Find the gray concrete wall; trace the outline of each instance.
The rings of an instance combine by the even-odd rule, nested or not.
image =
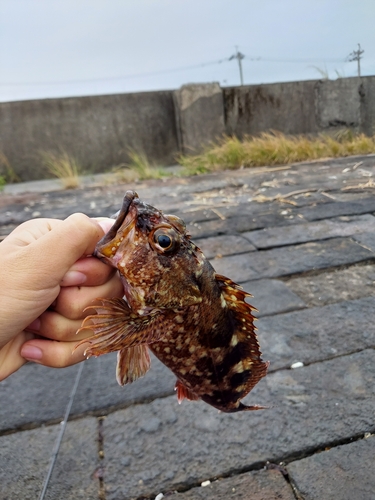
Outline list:
[[[176,111],[176,119],[180,149],[183,154],[195,153],[200,151],[209,143],[223,136],[225,132],[224,114],[223,91],[218,83],[210,83],[208,84],[193,84],[185,85],[174,92],[175,105]]]
[[[40,161],[40,151],[66,152],[77,159],[84,169],[93,172],[100,172],[127,161],[130,148],[146,154],[151,161],[166,165],[175,163],[177,154],[182,153],[199,152],[208,144],[226,133],[241,138],[245,135],[253,135],[272,129],[288,134],[314,134],[324,131],[333,131],[347,127],[371,135],[375,134],[375,77],[321,80],[221,88],[217,83],[211,84],[187,85],[176,91],[168,91],[128,94],[0,103],[0,152],[4,154],[15,171],[23,181],[49,176]]]
[[[302,82],[293,82],[225,88],[223,89],[224,95],[226,133],[241,138],[245,135],[252,135],[272,129],[289,134],[314,133],[318,131],[318,127],[315,114],[315,95],[314,90],[316,81],[306,81]]]
[[[63,150],[77,159],[84,169],[94,172],[99,172],[127,161],[129,148],[144,152],[151,160],[161,164],[172,164],[178,151],[178,144],[172,91],[143,93],[13,102],[0,104],[0,150],[6,156],[16,173],[25,181],[49,176],[40,161],[40,151],[58,152]]]
[[[223,88],[224,98],[226,133],[240,138],[246,135],[253,135],[271,129],[277,130],[287,134],[301,134],[333,131],[346,127],[371,135],[375,133],[375,77],[365,77],[360,79],[356,78],[348,78],[342,79],[278,83],[274,84]]]

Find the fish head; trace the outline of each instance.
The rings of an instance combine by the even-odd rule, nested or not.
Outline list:
[[[149,314],[152,310],[184,307],[202,302],[202,298],[199,286],[199,280],[204,262],[204,257],[201,251],[191,242],[184,222],[178,217],[171,215],[166,215],[152,206],[140,200],[136,192],[132,191],[127,191],[124,198],[122,207],[116,216],[116,220],[110,231],[98,242],[94,255],[114,267],[118,269],[124,286],[124,293],[129,306],[140,314]]]

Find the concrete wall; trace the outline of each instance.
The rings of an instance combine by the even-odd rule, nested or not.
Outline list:
[[[180,150],[184,154],[195,153],[201,151],[203,147],[218,137],[225,135],[224,109],[223,94],[222,90],[218,83],[203,84],[185,85],[174,92],[176,115],[176,121],[178,133]]]
[[[92,172],[102,171],[125,162],[128,158],[129,147],[145,154],[154,162],[166,165],[175,163],[176,156],[180,153],[199,152],[204,146],[225,134],[241,137],[273,129],[289,134],[303,134],[337,130],[346,127],[371,135],[375,134],[375,77],[294,82],[221,88],[217,83],[186,85],[175,91],[170,91],[0,103],[0,148],[17,174],[24,180],[41,178],[49,176],[40,163],[40,151],[58,152],[63,150],[75,157],[84,168]]]
[[[300,134],[333,131],[344,127],[348,127],[371,136],[375,133],[375,77],[365,77],[360,79],[356,78],[347,78],[343,79],[293,82],[227,88],[223,89],[224,98],[226,133],[240,137],[247,135],[254,135],[266,130],[273,129],[289,134]]]
[[[59,152],[63,150],[75,157],[82,166],[92,172],[98,172],[122,163],[127,160],[129,147],[144,152],[149,158],[161,164],[172,164],[179,149],[175,124],[175,112],[172,91],[86,97],[0,103],[0,149],[5,155],[16,172],[23,180],[38,179],[48,175],[41,164],[39,151]]]

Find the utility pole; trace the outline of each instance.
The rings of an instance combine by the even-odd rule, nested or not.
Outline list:
[[[348,55],[348,62],[357,61],[357,65],[358,77],[362,76],[361,75],[360,64],[360,59],[363,57],[361,57],[364,52],[364,50],[361,50],[361,47],[359,43],[358,44],[358,50],[354,51]]]
[[[237,59],[239,66],[240,78],[241,86],[243,86],[243,79],[242,62],[241,63],[242,59],[244,59],[245,56],[241,53],[238,51],[238,47],[236,45],[236,53],[229,58],[229,61],[235,59]]]

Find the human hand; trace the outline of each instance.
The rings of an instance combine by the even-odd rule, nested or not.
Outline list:
[[[85,346],[80,347],[72,354],[74,347],[78,341],[90,335],[90,331],[75,335],[85,315],[82,310],[98,297],[122,296],[123,290],[117,274],[97,259],[85,256],[91,255],[98,241],[115,221],[104,219],[98,222],[80,214],[75,214],[63,221],[51,219],[39,219],[26,222],[13,231],[0,245],[1,272],[0,279],[0,380],[6,378],[28,360],[35,361],[46,366],[61,367],[76,363],[84,359],[83,354]]]

